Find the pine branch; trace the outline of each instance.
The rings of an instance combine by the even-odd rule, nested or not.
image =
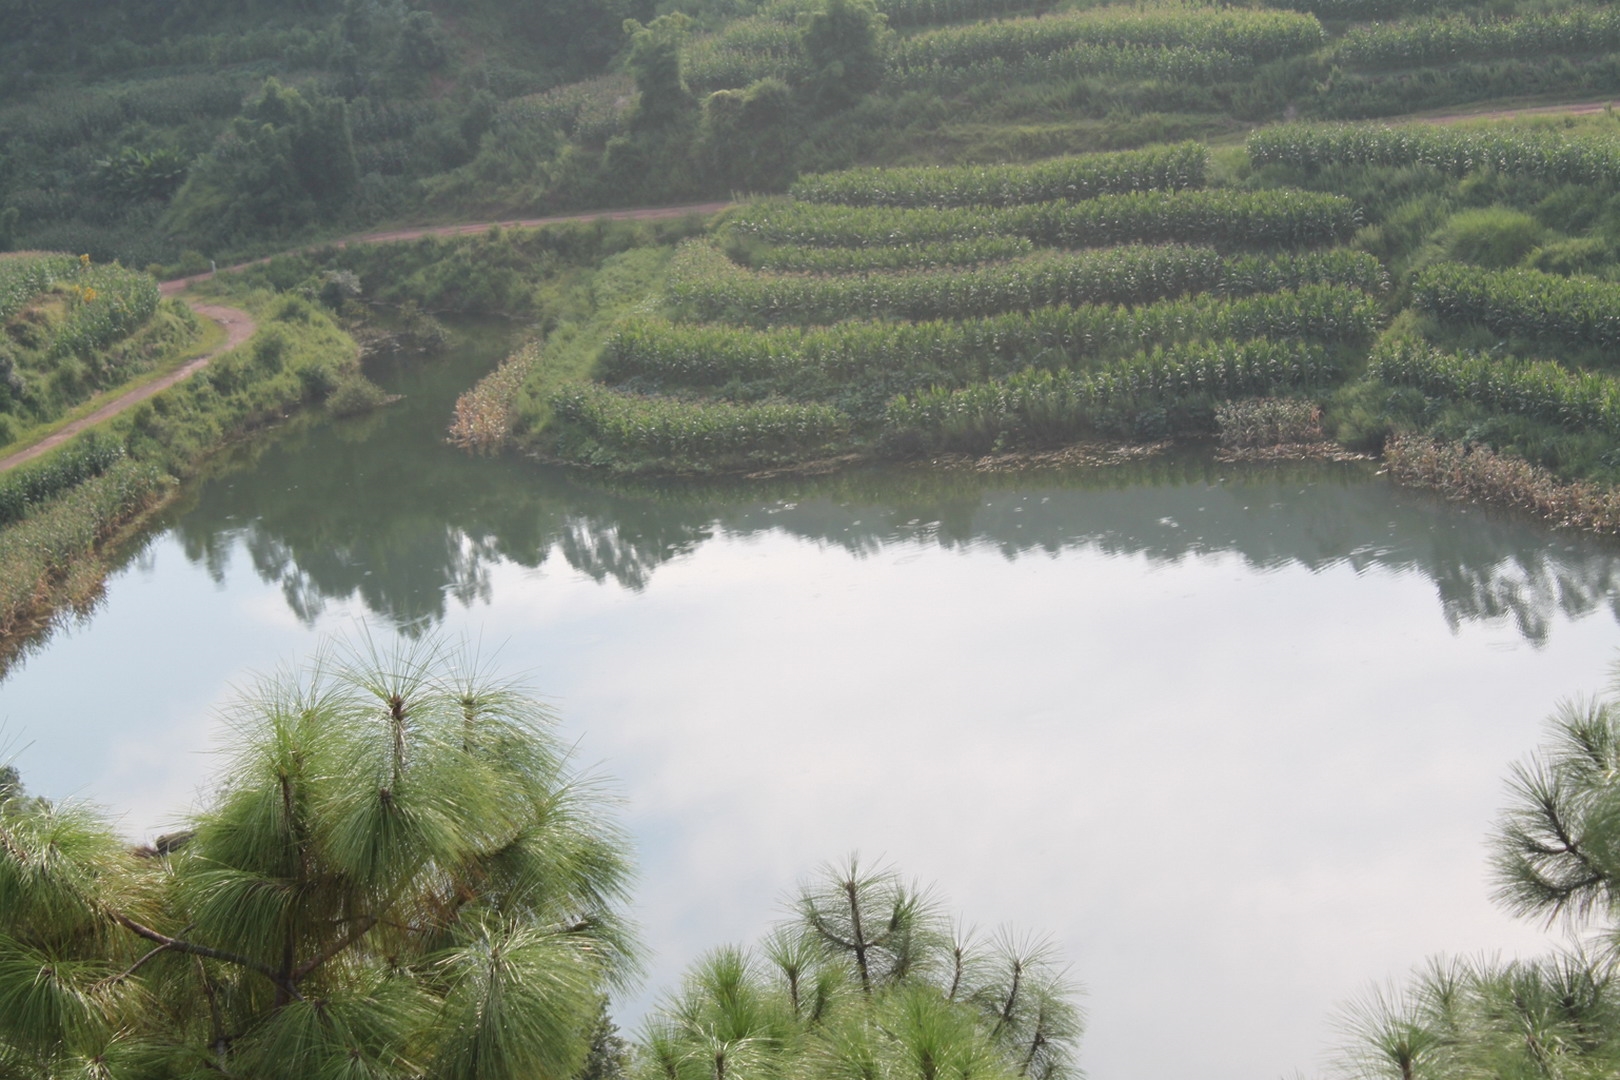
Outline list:
[[[138,936],[171,950],[232,964],[262,975],[297,1000],[305,1000],[291,982],[268,965],[238,954],[166,936],[137,922],[120,912],[109,909],[108,914],[116,922]]]

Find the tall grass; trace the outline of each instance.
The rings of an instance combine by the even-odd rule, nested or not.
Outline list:
[[[102,543],[163,496],[168,480],[159,468],[131,461],[121,461],[103,473],[36,507],[29,516],[0,530],[0,639],[10,635],[51,607],[53,589],[86,557],[94,554]]]
[[[760,455],[796,454],[823,448],[848,431],[848,420],[831,406],[816,404],[698,402],[640,396],[595,386],[576,386],[558,390],[550,399],[555,416],[565,425],[573,425],[590,440],[618,455],[667,463],[672,460],[703,461]]]
[[[457,399],[447,437],[450,443],[464,450],[477,453],[487,453],[502,449],[510,439],[515,419],[515,400],[524,382],[540,361],[541,353],[538,342],[530,342],[502,361],[496,370],[485,376]]]

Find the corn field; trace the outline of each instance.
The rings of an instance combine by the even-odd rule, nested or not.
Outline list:
[[[1396,127],[1374,124],[1317,125],[1289,124],[1264,128],[1252,134],[1247,141],[1248,154],[1255,165],[1286,164],[1313,170],[1332,165],[1428,166],[1456,176],[1487,169],[1503,173],[1524,174],[1562,183],[1612,185],[1620,174],[1620,140],[1569,136],[1551,132],[1522,132],[1499,130],[1458,130],[1444,127],[1416,125]]]
[[[125,456],[122,447],[114,443],[84,438],[37,463],[26,465],[0,476],[0,528],[19,521],[33,511],[66,491],[106,471]]]
[[[1051,84],[1087,77],[1109,77],[1125,81],[1166,80],[1182,85],[1201,86],[1237,79],[1254,68],[1254,61],[1217,49],[1170,45],[1096,44],[1084,43],[1064,48],[1054,52],[990,57],[968,63],[949,63],[937,60],[924,64],[903,65],[892,61],[885,69],[883,86],[892,91],[914,90],[946,95],[981,85],[1001,86]]]
[[[1419,308],[1446,319],[1482,325],[1502,336],[1511,335],[1610,348],[1620,344],[1620,284],[1585,277],[1567,277],[1525,269],[1493,271],[1460,264],[1442,264],[1421,271],[1412,281],[1413,302]]]
[[[86,358],[144,325],[155,314],[160,298],[157,282],[148,274],[124,269],[115,264],[83,268],[74,278],[74,291],[69,294],[66,313],[52,340],[48,357],[55,359],[71,355]]]
[[[1208,148],[1193,141],[1172,146],[1070,157],[1022,165],[937,167],[929,168],[865,168],[807,176],[794,183],[790,195],[799,201],[861,207],[948,208],[971,206],[1004,207],[1151,190],[1177,190],[1203,187],[1208,160]]]
[[[1076,375],[1032,368],[1001,381],[986,382],[960,389],[939,388],[896,399],[890,404],[885,422],[890,436],[935,449],[980,452],[998,444],[1049,445],[1089,435],[1129,432],[1142,412],[1175,404],[1203,403],[1201,410],[1212,427],[1214,401],[1328,384],[1339,371],[1320,347],[1293,342],[1196,342],[1140,353],[1102,371]]]
[[[1008,374],[1033,365],[1058,369],[1086,366],[1102,357],[1193,339],[1252,339],[1309,340],[1326,344],[1366,342],[1377,329],[1380,317],[1376,301],[1363,291],[1340,285],[1316,285],[1235,299],[1206,295],[1139,306],[1061,306],[961,321],[939,319],[913,323],[847,321],[824,329],[777,328],[756,330],[713,324],[682,324],[644,316],[622,321],[609,337],[600,356],[599,377],[611,383],[640,377],[668,386],[717,386],[731,381],[773,378],[807,370],[838,379],[856,379],[877,372],[927,373],[958,384]]]
[[[1462,16],[1416,18],[1349,29],[1333,48],[1334,60],[1342,64],[1358,66],[1420,66],[1470,59],[1523,58],[1608,51],[1620,46],[1620,10],[1610,7],[1577,7],[1555,12],[1543,12],[1507,18],[1477,18]]]
[[[6,321],[18,314],[38,295],[50,289],[59,282],[73,280],[82,269],[81,260],[71,255],[51,253],[19,253],[0,256],[0,321]]]
[[[1196,6],[1166,5],[1141,8],[1103,7],[1037,19],[1015,19],[950,27],[924,32],[897,42],[890,54],[889,66],[900,69],[967,66],[993,59],[1014,60],[1030,56],[1045,56],[1081,45],[1178,46],[1217,51],[1255,61],[1267,61],[1320,48],[1326,37],[1316,16],[1294,12]]]
[[[889,270],[925,270],[976,265],[1030,255],[1035,247],[1027,238],[990,236],[964,240],[888,247],[822,247],[795,245],[777,245],[750,252],[747,264],[753,269],[778,273],[803,272],[825,274],[842,274]]]
[[[1378,260],[1369,254],[1342,249],[1294,254],[1221,256],[1213,248],[1186,245],[1130,246],[1072,253],[1048,253],[971,270],[832,277],[760,274],[742,270],[709,244],[688,243],[672,259],[668,294],[687,318],[705,322],[827,324],[852,319],[885,317],[918,320],[976,317],[1069,304],[1138,304],[1205,291],[1233,297],[1329,283],[1377,293],[1387,286],[1387,275]]]
[[[1381,347],[1373,352],[1368,371],[1390,385],[1412,387],[1431,397],[1472,402],[1500,412],[1527,417],[1573,431],[1596,430],[1620,437],[1620,381],[1601,373],[1573,372],[1553,361],[1493,360],[1483,357],[1445,353],[1427,346],[1406,342]]]
[[[1340,195],[1292,190],[1214,190],[1151,190],[1095,195],[1077,202],[1057,201],[985,209],[966,206],[940,210],[871,206],[836,206],[807,202],[770,201],[753,204],[733,214],[726,228],[768,243],[802,246],[856,247],[957,242],[993,236],[1021,236],[1042,247],[1106,247],[1130,243],[1210,244],[1221,248],[1295,247],[1335,243],[1350,236],[1362,222],[1354,202]]]
[[[815,404],[695,402],[636,395],[596,386],[573,386],[554,392],[550,402],[557,419],[574,426],[603,447],[631,456],[698,460],[764,454],[803,452],[825,446],[848,431],[848,420],[831,406]]]

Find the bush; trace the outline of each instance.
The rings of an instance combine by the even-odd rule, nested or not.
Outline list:
[[[1448,259],[1498,269],[1517,265],[1540,241],[1543,229],[1530,214],[1497,206],[1462,211],[1450,217],[1436,234],[1435,241]]]

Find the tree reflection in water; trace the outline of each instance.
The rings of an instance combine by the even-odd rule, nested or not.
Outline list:
[[[258,454],[254,466],[210,481],[174,525],[190,557],[218,576],[239,543],[264,579],[279,583],[292,610],[311,623],[331,600],[357,598],[373,613],[410,632],[442,621],[449,599],[466,606],[491,600],[491,567],[503,561],[534,569],[558,556],[575,572],[640,591],[659,566],[718,536],[742,537],[777,531],[865,558],[896,546],[992,547],[1011,559],[1086,549],[1165,562],[1229,552],[1260,572],[1296,563],[1315,571],[1336,564],[1422,574],[1434,582],[1447,624],[1511,618],[1526,640],[1544,642],[1555,613],[1581,617],[1606,604],[1619,617],[1620,548],[1604,540],[1557,534],[1516,516],[1445,504],[1424,494],[1397,490],[1362,465],[1231,465],[1190,453],[1101,469],[988,475],[966,469],[888,468],[757,482],[606,482],[514,460],[470,460],[446,451],[428,454],[378,453],[374,441],[353,442],[315,427]]]

